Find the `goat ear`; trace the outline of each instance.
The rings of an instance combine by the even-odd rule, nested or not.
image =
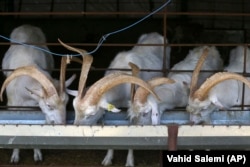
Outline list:
[[[69,79],[65,81],[65,87],[66,87],[70,86],[75,79],[76,78],[76,74],[72,75]]]
[[[74,90],[66,89],[66,92],[70,95],[71,95],[75,97],[78,95],[78,91],[76,90]]]
[[[211,101],[213,104],[221,109],[224,109],[225,108],[217,98],[218,97],[212,97]]]
[[[32,89],[25,87],[27,91],[31,94],[32,97],[39,98],[43,98],[44,97],[44,93],[42,89],[38,89],[34,88]]]
[[[184,87],[186,91],[187,89],[188,95],[190,92],[190,84],[186,83],[188,82],[183,81],[182,84],[183,82],[183,87]]]
[[[184,81],[182,82],[185,87],[190,88],[190,85],[186,82]]]

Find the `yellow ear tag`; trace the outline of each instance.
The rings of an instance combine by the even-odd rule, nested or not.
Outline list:
[[[109,103],[107,105],[107,109],[108,111],[112,111],[115,107],[115,106]]]

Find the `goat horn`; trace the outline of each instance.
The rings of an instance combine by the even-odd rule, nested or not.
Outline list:
[[[131,62],[129,62],[129,66],[130,66],[132,70],[132,74],[133,76],[137,76],[140,71],[140,68],[135,64]]]
[[[79,94],[82,99],[83,97],[84,91],[83,91],[85,87],[86,82],[89,71],[90,68],[93,61],[93,57],[90,55],[88,55],[86,51],[81,49],[76,48],[69,46],[58,39],[59,43],[69,50],[74,51],[82,55],[83,59],[82,67],[81,72],[80,79],[78,87],[78,96]]]
[[[137,84],[142,87],[143,87],[151,93],[158,99],[160,98],[154,93],[154,92],[150,86],[144,81],[139,78],[123,73],[119,72],[115,72],[117,73],[112,73],[104,77],[96,82],[90,87],[86,93],[85,97],[82,100],[83,102],[88,101],[89,103],[89,105],[96,105],[100,100],[103,94],[112,88],[118,85],[126,83],[130,83]]]
[[[197,63],[195,68],[193,72],[190,86],[190,96],[192,97],[194,93],[197,89],[197,85],[199,73],[202,67],[202,66],[206,59],[208,55],[209,49],[206,47],[203,51],[203,52],[198,62]]]
[[[23,66],[25,67],[20,67],[13,71],[6,79],[3,84],[1,88],[0,97],[1,101],[2,99],[2,95],[4,90],[11,81],[16,78],[20,76],[26,75],[31,77],[36,80],[43,86],[45,91],[46,91],[48,97],[54,96],[55,95],[59,98],[57,91],[55,87],[51,81],[49,80],[47,76],[46,76],[40,71],[35,67],[33,66]],[[23,85],[26,86],[28,85]]]
[[[82,60],[76,57],[72,57],[71,56],[70,61],[78,62],[76,63],[82,64],[84,62]]]
[[[132,71],[132,76],[137,77],[138,77],[140,70],[140,68],[135,64],[131,62],[129,62],[129,66],[131,67]],[[130,96],[131,101],[132,101],[134,97],[135,93],[135,84],[131,84],[131,93],[130,91],[131,97]]]
[[[83,56],[84,55],[88,55],[87,52],[87,51],[80,49],[72,47],[66,44],[59,39],[58,38],[59,43],[63,46],[69,50],[76,52],[82,55]]]
[[[83,62],[81,72],[80,79],[78,87],[79,94],[82,99],[84,95],[84,90],[86,82],[88,76],[89,70],[93,61],[93,57],[89,55],[85,55],[83,58]]]
[[[156,77],[158,78],[154,78],[148,81],[148,83],[152,88],[156,88],[154,87],[164,84],[170,84],[175,83],[175,81],[171,79],[164,77]],[[139,87],[136,91],[134,98],[134,101],[138,101],[143,104],[144,103],[145,103],[149,94],[149,92],[144,89],[145,88]]]
[[[241,81],[247,85],[250,89],[250,81],[246,78],[241,75],[235,73],[229,72],[218,72],[207,79],[194,94],[193,99],[200,99],[198,100],[202,101],[207,97],[210,90],[216,85],[221,82],[229,79],[233,79]]]
[[[59,95],[62,95],[65,90],[65,79],[66,71],[67,61],[67,57],[62,57],[61,60],[60,76],[60,90]]]

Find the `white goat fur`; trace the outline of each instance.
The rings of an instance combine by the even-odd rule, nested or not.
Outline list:
[[[39,106],[45,115],[46,119],[46,123],[60,124],[64,124],[66,120],[66,104],[68,100],[68,95],[64,93],[64,99],[62,99],[64,103],[62,109],[56,107],[58,106],[53,106],[54,102],[47,101],[47,99],[42,97],[45,93],[40,83],[34,79],[28,76],[23,76],[16,78],[10,82],[6,89],[7,99],[8,99],[7,106]],[[50,75],[50,71],[54,68],[54,61],[53,56],[49,54],[39,50],[33,48],[20,45],[11,45],[7,52],[5,54],[2,63],[2,69],[15,69],[19,67],[32,65],[35,66],[50,79],[57,89],[59,88],[59,81],[52,79]],[[10,36],[11,39],[19,42],[28,43],[45,43],[46,40],[45,36],[40,28],[29,25],[23,25],[18,27],[13,30]],[[19,149],[14,149],[11,159],[11,162],[16,163],[19,161]],[[42,160],[42,155],[39,149],[34,149],[34,160],[37,161]],[[11,73],[11,71],[4,71],[5,76],[9,76]],[[47,46],[38,46],[44,49],[48,50]],[[67,81],[66,85],[68,85],[73,81]]]
[[[172,109],[176,107],[185,107],[188,102],[189,92],[189,88],[191,81],[192,76],[192,72],[169,72],[168,78],[172,79],[176,82],[172,84],[164,84],[157,86],[154,90],[159,97],[160,97],[161,101],[159,101],[152,96],[150,94],[145,104],[138,104],[141,102],[135,101],[135,104],[131,104],[130,108],[128,110],[129,116],[131,120],[136,119],[133,121],[137,124],[160,124],[161,114],[167,109]],[[191,49],[185,59],[178,63],[173,66],[171,70],[177,71],[180,70],[194,70],[195,66],[202,54],[204,49],[208,46],[203,46],[201,47],[197,47],[192,50]],[[215,47],[210,47],[209,54],[208,52],[208,57],[203,65],[202,70],[221,70],[223,67],[223,63],[219,53]],[[200,75],[198,83],[200,84],[208,77],[214,73],[209,72],[205,72]],[[135,107],[137,111],[134,111]]]
[[[134,46],[131,50],[118,53],[111,63],[108,68],[111,69],[130,69],[129,62],[136,64],[140,69],[144,69],[161,70],[163,65],[164,50],[164,46]],[[124,84],[116,87],[112,89],[104,95],[107,100],[113,104],[118,107],[128,107],[128,101],[130,97],[130,84]],[[164,44],[164,37],[156,32],[145,34],[141,35],[137,43],[140,44]],[[159,76],[163,76],[163,72],[153,72],[143,71],[139,73],[139,77],[144,80],[148,80],[154,77]],[[170,47],[166,47],[166,52],[165,50],[166,56],[166,68],[169,68],[170,52],[171,51]],[[114,72],[114,70],[109,70],[104,74],[107,75]],[[131,71],[127,71],[127,73],[131,74]],[[167,38],[166,41],[167,44]]]
[[[203,101],[199,101],[198,99],[191,100],[190,98],[189,103],[189,105],[187,109],[191,111],[191,115],[190,120],[197,124],[201,122],[208,123],[210,122],[210,113],[211,113],[216,110],[221,109],[228,109],[236,105],[241,105],[242,101],[242,93],[243,83],[239,81],[231,79],[230,80],[226,80],[222,82],[221,82],[211,89],[209,93],[207,98]],[[223,69],[226,71],[231,72],[243,72],[244,68],[244,50],[245,50],[243,46],[239,46],[231,50],[230,55],[229,65]],[[246,85],[245,89],[244,102],[245,106],[250,104],[250,90]],[[247,47],[246,52],[246,72],[250,72],[250,51]]]

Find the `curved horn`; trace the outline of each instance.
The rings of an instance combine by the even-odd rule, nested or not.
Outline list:
[[[207,79],[201,86],[194,94],[193,99],[200,99],[198,100],[202,101],[207,97],[210,90],[216,85],[221,82],[229,79],[233,79],[241,81],[247,85],[250,89],[250,81],[246,78],[241,75],[235,73],[229,72],[218,72]]]
[[[84,62],[82,60],[76,57],[72,57],[71,56],[70,61],[78,62],[76,63],[82,64]]]
[[[82,56],[87,55],[88,55],[87,52],[87,51],[80,49],[72,47],[64,43],[59,39],[58,38],[59,43],[63,46],[69,50],[76,52],[82,55]]]
[[[58,39],[58,40],[63,46],[69,50],[74,51],[82,55],[83,59],[82,67],[81,72],[78,88],[78,96],[80,96],[80,98],[83,98],[84,91],[83,91],[85,87],[86,82],[89,71],[90,68],[93,61],[93,57],[90,55],[88,55],[86,51],[81,49],[76,48],[69,46]]]
[[[83,58],[83,62],[81,72],[79,83],[78,88],[78,92],[80,93],[77,95],[81,97],[79,98],[83,98],[84,94],[84,90],[86,82],[90,68],[93,61],[93,57],[89,55],[85,55]]]
[[[126,83],[130,83],[137,84],[142,87],[143,87],[151,93],[158,99],[159,99],[150,86],[144,81],[138,78],[124,73],[118,72],[114,73],[112,73],[104,77],[96,82],[90,87],[86,93],[85,97],[82,100],[83,102],[88,101],[89,105],[96,105],[100,100],[103,94],[112,88],[118,85]]]
[[[59,98],[57,91],[55,87],[51,81],[40,71],[35,67],[33,66],[26,66],[24,67],[20,67],[13,71],[10,76],[7,77],[3,84],[1,88],[0,97],[2,101],[2,95],[4,90],[11,81],[16,78],[20,76],[26,75],[31,77],[39,82],[43,87],[46,92],[48,97],[54,96],[55,95]],[[25,85],[23,86],[28,86],[26,85]]]
[[[140,72],[140,68],[135,64],[131,62],[128,63],[132,70],[132,75],[134,76],[138,76],[139,72]]]
[[[197,89],[197,85],[199,73],[202,67],[202,66],[206,59],[208,55],[209,50],[210,49],[206,47],[203,51],[203,52],[198,62],[197,63],[195,68],[193,72],[190,86],[190,96],[192,97],[194,93]]]
[[[67,61],[67,57],[62,57],[61,60],[60,75],[60,86],[59,95],[62,95],[65,91],[66,87],[65,89],[65,79],[66,71]]]
[[[154,87],[164,84],[170,84],[175,83],[175,81],[171,79],[164,77],[156,77],[158,78],[154,78],[148,81],[148,83],[152,88],[156,88]],[[145,88],[139,87],[136,91],[134,98],[134,101],[138,101],[143,104],[144,103],[145,103],[149,94],[149,92],[144,89]]]
[[[140,68],[135,64],[131,62],[129,62],[129,66],[131,67],[132,71],[132,76],[138,77],[140,70]],[[135,84],[131,84],[131,93],[130,91],[131,98],[130,96],[131,102],[133,100],[135,93]]]

